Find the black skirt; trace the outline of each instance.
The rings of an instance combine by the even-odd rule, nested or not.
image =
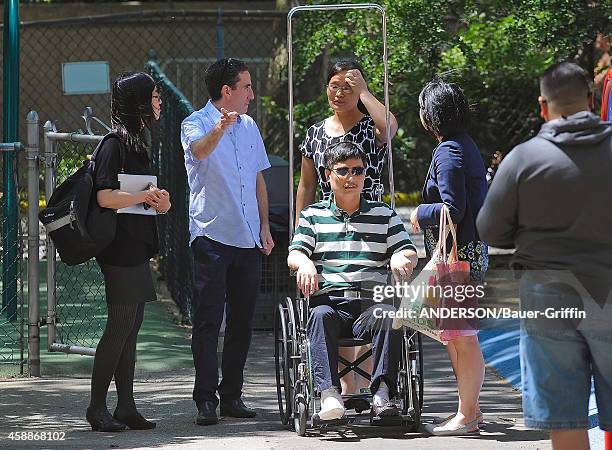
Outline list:
[[[151,271],[148,261],[142,265],[126,267],[103,264],[99,264],[105,280],[106,298],[107,303],[120,304],[130,304],[150,302],[157,299]]]

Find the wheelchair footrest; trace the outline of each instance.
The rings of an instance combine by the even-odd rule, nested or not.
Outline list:
[[[312,427],[326,427],[345,426],[349,424],[353,421],[351,418],[345,416],[345,417],[339,419],[327,420],[321,420],[318,414],[313,414],[312,419]]]
[[[345,400],[344,401],[345,408],[348,410],[352,409],[359,413],[370,410],[371,406],[369,399],[365,396],[366,397],[350,397]]]

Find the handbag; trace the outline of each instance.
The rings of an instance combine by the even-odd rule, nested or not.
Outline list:
[[[469,281],[469,262],[458,260],[456,228],[453,223],[447,206],[443,204],[440,215],[438,242],[432,254],[430,259],[421,271],[411,282],[411,295],[402,297],[399,309],[393,324],[393,328],[399,328],[404,325],[422,333],[441,343],[447,344],[443,331],[449,327],[449,322],[442,318],[443,311],[456,306],[454,296],[448,299],[445,293]],[[452,236],[451,252],[447,252],[447,237]]]
[[[470,263],[466,261],[460,261],[458,257],[456,227],[453,223],[447,206],[443,205],[441,212],[441,222],[440,229],[445,231],[440,233],[440,238],[450,233],[452,240],[450,251],[447,255],[446,241],[439,240],[438,245],[440,249],[440,258],[436,265],[436,285],[440,287],[439,291],[443,293],[440,305],[444,313],[438,321],[438,330],[440,335],[445,341],[455,335],[448,330],[459,330],[468,328],[469,324],[464,318],[460,317],[461,310],[465,311],[467,307],[472,307],[471,296],[469,300],[463,296],[466,287],[470,282]]]

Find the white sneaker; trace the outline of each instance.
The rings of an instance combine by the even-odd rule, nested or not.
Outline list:
[[[336,388],[333,387],[321,392],[321,409],[319,413],[319,418],[324,421],[329,420],[339,419],[343,417],[345,413],[345,409],[342,398]]]

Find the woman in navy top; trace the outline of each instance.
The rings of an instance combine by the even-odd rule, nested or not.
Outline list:
[[[437,244],[439,219],[443,204],[447,205],[452,219],[457,228],[458,259],[470,262],[470,278],[476,282],[482,282],[488,265],[487,245],[479,239],[475,223],[477,215],[483,203],[487,188],[485,166],[477,146],[466,131],[469,123],[469,107],[466,97],[458,86],[436,79],[425,86],[419,96],[420,115],[423,126],[440,143],[434,150],[422,194],[424,202],[411,215],[413,231],[424,230],[426,248],[429,258]],[[475,329],[443,330],[442,338],[448,342],[447,349],[458,384],[460,401],[457,413],[426,428],[434,435],[458,435],[478,431],[478,423],[482,421],[478,400],[484,377],[484,362]]]

